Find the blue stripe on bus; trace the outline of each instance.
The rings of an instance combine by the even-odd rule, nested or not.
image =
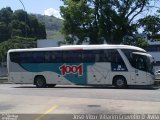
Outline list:
[[[77,66],[82,65],[83,68],[82,75],[80,75],[77,73],[73,74],[73,73],[63,75],[65,76],[62,76],[71,82],[75,84],[79,84],[83,85],[87,84],[87,66],[93,65],[95,63],[82,63],[84,64],[80,63],[55,63],[57,64],[51,63],[30,63],[28,64],[21,64],[21,65],[26,71],[33,72],[43,72],[48,71],[58,73],[56,74],[60,75],[62,74],[60,68],[60,66],[66,65],[67,66]]]

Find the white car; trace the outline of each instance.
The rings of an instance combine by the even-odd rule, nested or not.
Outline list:
[[[155,72],[155,79],[160,79],[160,70],[159,70]]]

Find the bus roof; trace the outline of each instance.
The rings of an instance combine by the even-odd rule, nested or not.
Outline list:
[[[138,47],[126,45],[112,45],[104,44],[102,45],[66,45],[58,47],[50,47],[40,48],[36,48],[20,49],[11,49],[7,52],[16,52],[25,51],[23,52],[28,51],[45,51],[60,50],[85,50],[100,49],[131,49],[140,51],[145,52],[147,52],[143,49]]]

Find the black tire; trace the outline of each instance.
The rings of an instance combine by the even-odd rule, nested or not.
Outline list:
[[[55,84],[48,84],[47,86],[51,88],[53,88],[57,85]]]
[[[113,82],[115,87],[119,89],[124,88],[128,87],[127,86],[127,83],[125,78],[122,76],[118,76],[114,78],[114,82]]]
[[[37,76],[35,79],[35,84],[37,88],[45,88],[46,86],[46,81],[44,77],[42,76]]]

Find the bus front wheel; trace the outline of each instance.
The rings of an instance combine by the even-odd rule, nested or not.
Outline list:
[[[113,85],[117,88],[126,88],[127,87],[127,83],[125,78],[122,76],[118,76],[114,77],[113,81]]]
[[[36,77],[35,78],[35,84],[37,88],[45,88],[46,86],[46,81],[44,77],[42,76],[38,76]]]

